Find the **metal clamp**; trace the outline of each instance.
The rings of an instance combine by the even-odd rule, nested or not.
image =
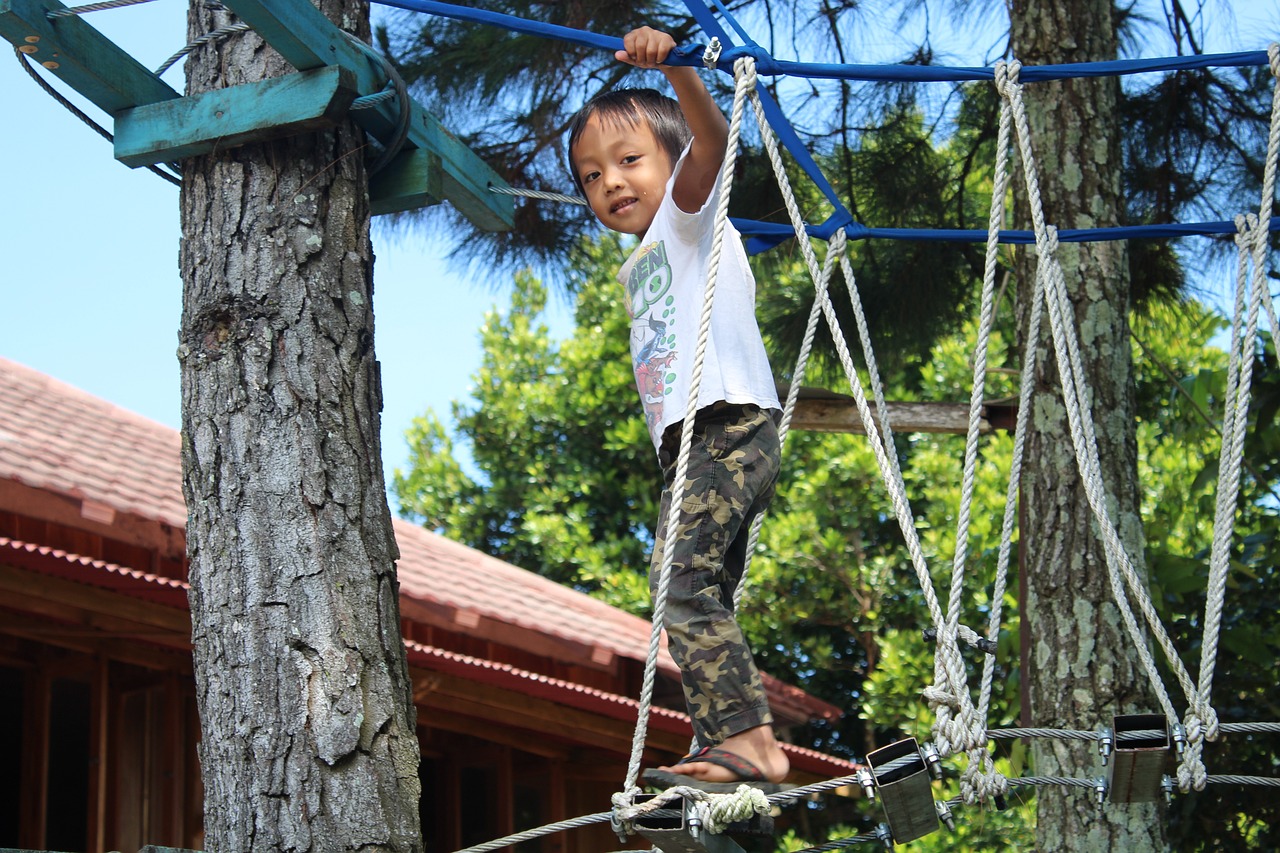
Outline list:
[[[955,831],[955,820],[951,809],[946,801],[936,801],[935,805],[939,818],[947,827],[950,831]]]
[[[1099,777],[1094,780],[1094,789],[1096,805],[1099,814],[1102,813],[1107,800],[1108,787],[1106,779],[1102,777]]]
[[[1159,714],[1116,715],[1113,720],[1115,747],[1108,773],[1108,781],[1111,802],[1123,803],[1156,802],[1161,796],[1161,782],[1173,753],[1167,718]]]
[[[706,68],[710,70],[715,70],[722,51],[722,46],[717,36],[712,38],[703,53],[703,61]]]
[[[942,780],[943,776],[943,770],[941,764],[941,759],[936,747],[930,742],[926,742],[919,747],[925,762],[928,770],[933,779],[938,780]]]
[[[896,843],[904,844],[936,831],[939,826],[930,780],[924,757],[915,739],[908,738],[873,751],[867,755],[867,762],[874,774],[886,817]]]
[[[1112,729],[1105,727],[1099,731],[1098,738],[1098,750],[1100,754],[1102,763],[1105,768],[1108,764],[1108,760],[1113,750],[1114,741]]]
[[[884,845],[887,850],[892,850],[895,842],[892,831],[887,823],[880,823],[875,830],[875,835]]]
[[[860,767],[856,773],[858,781],[863,790],[865,795],[869,801],[874,801],[876,798],[874,778],[869,770],[864,767]]]

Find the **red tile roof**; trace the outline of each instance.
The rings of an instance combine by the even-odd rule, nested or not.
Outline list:
[[[0,480],[7,479],[181,529],[185,527],[186,514],[181,487],[180,435],[177,431],[127,411],[31,369],[0,357]],[[414,619],[414,606],[433,617],[430,622],[484,637],[493,624],[529,638],[552,638],[581,661],[607,667],[615,656],[645,661],[650,641],[650,623],[590,597],[397,518],[393,525],[402,556],[397,567],[407,618]],[[838,709],[765,675],[776,713],[791,719],[838,716]],[[676,672],[664,646],[659,661],[663,671]]]
[[[187,517],[181,486],[180,436],[177,431],[101,400],[71,386],[0,357],[0,478],[15,480],[32,487],[112,507],[116,510],[184,529]]]

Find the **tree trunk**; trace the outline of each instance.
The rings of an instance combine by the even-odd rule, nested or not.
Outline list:
[[[1077,468],[1048,330],[1041,333],[1037,390],[1023,482],[1026,525],[1020,537],[1027,575],[1023,609],[1030,662],[1027,723],[1036,726],[1091,730],[1111,725],[1112,715],[1159,710],[1111,593],[1105,558]],[[1128,324],[1129,284],[1127,244],[1118,242],[1061,245],[1059,254],[1078,329],[1111,516],[1130,555],[1141,570],[1142,537],[1136,469],[1135,397]],[[1123,209],[1116,78],[1037,83],[1024,89],[1047,221],[1061,228],[1103,227],[1118,223]],[[1100,814],[1090,791],[1055,787],[1037,789],[1037,850],[1163,850],[1163,818],[1153,805],[1107,805]],[[1115,59],[1117,48],[1111,0],[1014,0],[1011,13],[1014,56],[1027,65]],[[1038,776],[1096,777],[1103,774],[1094,743],[1039,739],[1032,751]],[[1034,249],[1019,254],[1019,329],[1025,341],[1035,265]],[[1019,196],[1019,211],[1026,211],[1025,196]]]
[[[380,381],[373,348],[372,265],[364,139],[349,121],[337,129],[195,158],[185,163],[182,202],[184,302],[179,353],[182,372],[184,491],[187,503],[194,661],[203,738],[199,751],[205,787],[206,849],[213,851],[422,850],[415,715],[399,623],[396,549],[380,463]],[[292,69],[255,34],[247,33],[195,51],[188,65],[188,94],[290,73]],[[368,36],[368,7],[358,0],[322,0],[324,13]],[[193,38],[228,22],[227,14],[193,3],[189,28]]]

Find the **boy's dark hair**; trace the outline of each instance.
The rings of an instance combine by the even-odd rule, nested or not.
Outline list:
[[[584,192],[573,155],[573,148],[583,133],[587,121],[594,115],[598,115],[601,121],[618,125],[633,126],[645,121],[674,166],[691,138],[691,132],[676,100],[650,88],[623,88],[601,93],[590,100],[576,113],[571,122],[568,143],[569,170],[578,192]]]

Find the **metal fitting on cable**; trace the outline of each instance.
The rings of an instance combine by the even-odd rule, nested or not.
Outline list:
[[[951,831],[955,830],[955,822],[953,814],[947,802],[943,801],[936,801],[935,805],[939,818]]]
[[[1098,750],[1101,756],[1103,767],[1107,766],[1109,758],[1112,752],[1114,744],[1113,730],[1108,727],[1103,727],[1098,734]]]
[[[710,70],[715,70],[717,63],[722,51],[722,46],[717,36],[713,37],[704,52],[703,57],[704,65]]]
[[[894,846],[894,840],[892,832],[887,823],[880,823],[875,830],[875,835],[884,845],[887,850],[892,850]]]
[[[696,841],[701,836],[703,827],[702,809],[698,803],[686,804],[686,828],[690,837]]]
[[[869,801],[874,801],[876,798],[874,777],[867,768],[859,768],[856,774],[859,784],[863,789],[865,795]]]
[[[612,829],[622,843],[627,843],[630,839],[631,834],[626,823],[614,812],[610,817],[610,825]]]
[[[936,780],[941,780],[943,777],[943,771],[939,754],[935,746],[930,742],[926,742],[921,745],[920,749],[930,775]]]
[[[1176,754],[1181,757],[1187,744],[1186,732],[1184,726],[1180,723],[1174,723],[1171,729],[1171,737],[1173,741]]]
[[[1166,803],[1171,804],[1175,787],[1174,779],[1168,775],[1164,775],[1162,779],[1161,786],[1165,797]]]
[[[1101,814],[1107,799],[1108,789],[1107,782],[1105,778],[1100,777],[1094,780],[1094,785],[1093,789],[1095,794],[1096,804],[1099,813]]]

